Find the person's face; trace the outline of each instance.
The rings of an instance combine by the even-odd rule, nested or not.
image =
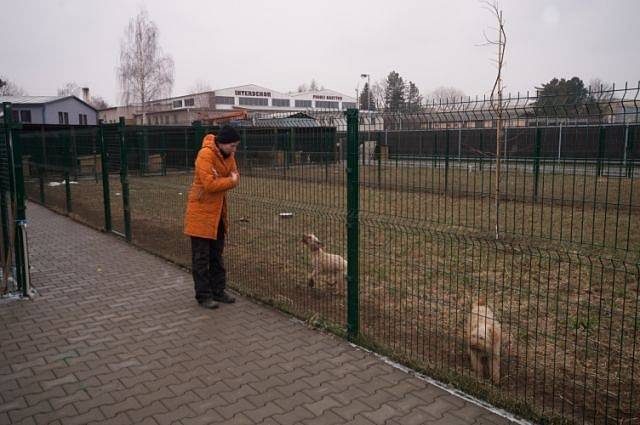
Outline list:
[[[240,141],[232,143],[219,144],[218,147],[224,154],[229,155],[234,154],[238,148],[240,144]]]

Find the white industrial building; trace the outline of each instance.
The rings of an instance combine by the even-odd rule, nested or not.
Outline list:
[[[332,90],[322,90],[297,93],[283,93],[263,87],[251,84],[247,85],[227,88],[214,91],[216,108],[220,110],[228,110],[241,108],[253,111],[267,112],[317,110],[344,110],[356,107],[356,99]]]
[[[319,111],[343,111],[347,109],[356,107],[356,99],[332,90],[322,90],[297,93],[284,93],[264,87],[251,84],[205,92],[151,101],[144,110],[139,106],[128,106],[114,107],[99,111],[100,119],[108,123],[117,122],[120,116],[124,116],[128,122],[139,124],[162,125],[189,124],[197,120],[212,120],[230,118],[246,118],[252,116],[262,116],[284,112]]]

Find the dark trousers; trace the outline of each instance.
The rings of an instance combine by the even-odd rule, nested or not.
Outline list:
[[[194,282],[196,301],[201,302],[215,295],[221,295],[226,287],[226,271],[224,267],[222,255],[224,246],[224,227],[222,221],[218,228],[217,240],[195,237],[191,237],[192,259],[192,271]]]

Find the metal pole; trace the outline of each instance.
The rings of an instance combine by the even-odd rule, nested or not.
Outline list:
[[[628,123],[625,127],[624,145],[623,158],[623,167],[626,171],[627,165],[627,154],[628,150],[629,132],[629,126]]]
[[[604,150],[605,140],[605,127],[600,125],[599,132],[599,137],[598,154],[596,172],[596,176],[600,177],[602,173],[603,163]]]
[[[534,162],[533,166],[534,178],[534,201],[536,201],[538,196],[539,177],[540,165],[541,138],[541,128],[537,126],[536,131],[535,141]]]
[[[109,173],[109,165],[108,154],[104,137],[104,127],[101,119],[98,127],[101,159],[101,170],[103,186],[103,201],[105,225],[105,232],[112,232],[112,226],[110,202]]]
[[[3,106],[7,152],[9,163],[10,190],[15,201],[16,212],[14,217],[15,223],[15,246],[16,276],[19,288],[21,288],[23,296],[28,296],[29,272],[27,267],[28,259],[26,228],[26,214],[24,184],[22,162],[21,145],[16,133],[15,134],[12,119],[11,103],[5,102]]]
[[[448,182],[449,166],[450,144],[450,130],[448,129],[446,130],[445,131],[445,172],[444,193],[446,194],[448,190]]]
[[[347,234],[348,268],[347,272],[348,278],[347,305],[347,335],[350,340],[357,338],[359,333],[359,292],[358,287],[359,267],[359,175],[358,146],[359,138],[358,109],[348,109],[347,114]]]
[[[66,209],[67,214],[71,212],[72,210],[71,188],[70,183],[70,170],[72,165],[71,162],[70,141],[69,134],[62,134],[63,142],[64,155],[63,166],[63,174],[65,183],[65,187]]]
[[[562,124],[561,122],[559,127],[558,146],[558,155],[557,157],[559,163],[561,159],[561,153],[562,135]]]
[[[125,232],[125,239],[130,242],[132,240],[131,227],[131,215],[129,199],[128,167],[127,154],[127,146],[125,138],[125,121],[124,117],[120,117],[118,126],[120,143],[120,178],[122,189],[123,205]]]

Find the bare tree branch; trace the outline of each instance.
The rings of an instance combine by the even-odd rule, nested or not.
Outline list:
[[[429,95],[430,99],[436,101],[445,100],[449,100],[459,99],[465,97],[465,93],[461,90],[457,88],[453,87],[449,87],[441,86],[433,90]]]
[[[145,113],[148,102],[162,97],[166,97],[170,95],[174,80],[174,61],[169,55],[164,55],[159,44],[159,32],[155,23],[149,19],[147,12],[142,8],[137,16],[131,19],[125,31],[125,35],[121,42],[120,63],[118,70],[118,78],[120,83],[122,100],[125,105],[138,104],[142,107],[143,117],[143,125],[145,122]]]
[[[24,96],[28,93],[21,87],[10,81],[6,78],[0,75],[0,95],[5,96]]]

